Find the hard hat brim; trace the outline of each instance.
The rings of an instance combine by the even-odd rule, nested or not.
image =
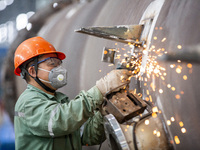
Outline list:
[[[58,57],[60,60],[64,60],[66,58],[66,55],[63,53],[58,51],[54,51],[54,52],[43,52],[42,54],[52,54],[53,53],[53,54],[57,54],[58,55]],[[20,64],[19,64],[19,66],[14,70],[15,75],[20,76],[20,73],[21,73],[21,69],[19,68],[21,64],[22,65],[25,61]],[[41,55],[41,54],[35,55],[34,57]],[[31,59],[31,58],[30,58]],[[27,61],[27,60],[26,61]]]

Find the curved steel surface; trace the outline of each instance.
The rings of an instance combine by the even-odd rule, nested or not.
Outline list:
[[[122,150],[130,150],[129,145],[128,147],[128,143],[122,130],[119,123],[118,122],[112,114],[109,114],[104,117],[105,124],[104,122],[104,124],[105,132],[106,130],[106,134],[107,140],[108,138],[110,142],[109,144],[111,149]]]
[[[142,150],[147,150],[145,149],[152,150],[160,150],[158,149],[164,150],[168,150],[172,149],[171,145],[168,142],[167,136],[166,136],[164,128],[162,124],[162,122],[159,117],[155,117],[149,116],[147,117],[146,117],[142,120],[137,123],[134,131],[137,145],[137,149]]]
[[[100,61],[103,47],[110,47],[118,49],[121,55],[125,54],[130,50],[129,45],[124,44],[79,34],[74,32],[74,30],[82,27],[93,26],[103,26],[126,25],[138,24],[146,8],[153,1],[145,0],[128,0],[124,1],[120,0],[93,0],[91,3],[74,4],[51,16],[38,34],[54,44],[57,49],[66,53],[67,58],[63,65],[68,69],[69,74],[68,85],[60,90],[72,98],[81,90],[87,90],[95,85],[95,81],[116,67],[107,64]],[[144,99],[148,100],[155,104],[158,108],[159,113],[163,114],[164,119],[171,136],[171,141],[174,145],[175,149],[200,149],[200,132],[199,128],[200,124],[200,103],[199,99],[200,95],[199,88],[200,90],[199,77],[200,75],[199,64],[190,64],[183,62],[174,62],[167,61],[158,63],[163,69],[160,73],[156,72],[149,75],[145,74],[140,78],[134,78],[131,83],[130,88],[136,89],[137,93],[142,93]],[[200,21],[199,17],[200,11],[200,0],[175,0],[167,0],[163,5],[155,25],[151,42],[151,49],[148,55],[152,57],[159,57],[163,52],[186,51],[188,46],[196,45],[200,43]]]

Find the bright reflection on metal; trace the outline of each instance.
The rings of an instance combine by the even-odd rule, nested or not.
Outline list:
[[[13,0],[4,0],[6,1],[6,5],[10,5],[15,1]]]
[[[77,11],[77,8],[75,8],[71,9],[66,15],[65,18],[68,19],[72,17]]]
[[[32,11],[31,11],[27,13],[27,17],[28,19],[36,13]]]
[[[6,7],[6,2],[3,0],[1,0],[0,3],[0,11],[4,10]]]
[[[56,8],[58,5],[58,3],[53,3],[53,8]]]
[[[23,29],[27,26],[28,22],[28,18],[26,14],[19,14],[16,19],[16,26],[17,30],[19,30]]]
[[[0,27],[0,43],[2,43],[6,41],[7,40],[7,36],[8,30],[6,24],[1,24]]]
[[[32,27],[32,24],[30,23],[28,23],[26,27],[27,30],[30,31]]]

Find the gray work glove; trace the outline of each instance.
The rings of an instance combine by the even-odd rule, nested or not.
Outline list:
[[[98,89],[99,89],[103,96],[105,96],[106,93],[112,91],[112,92],[116,92],[123,88],[124,88],[124,86],[130,82],[129,78],[132,74],[132,72],[125,69],[121,69],[117,70],[113,70],[103,78],[102,78],[96,82],[96,85]]]

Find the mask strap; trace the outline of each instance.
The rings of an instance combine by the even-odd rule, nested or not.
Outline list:
[[[34,65],[36,73],[36,77],[33,77],[31,76],[41,87],[47,91],[52,92],[50,93],[54,93],[56,91],[54,90],[53,90],[41,82],[39,78],[37,77],[38,69],[38,63],[37,65],[38,61],[38,57],[36,57],[36,59],[34,61]],[[29,72],[28,74],[30,75]]]
[[[40,78],[38,79],[40,80],[47,83],[51,83],[51,82],[44,80]]]
[[[52,71],[45,70],[47,69],[39,68],[38,66],[38,69],[43,71],[50,72]]]

